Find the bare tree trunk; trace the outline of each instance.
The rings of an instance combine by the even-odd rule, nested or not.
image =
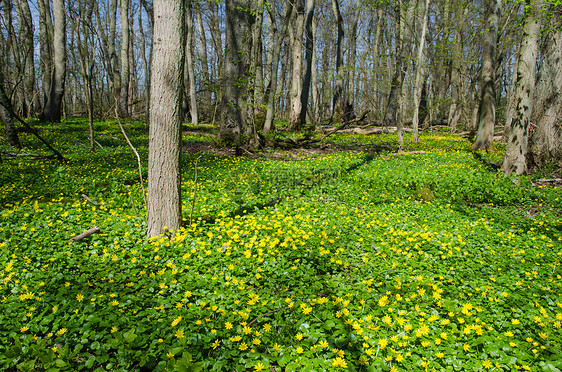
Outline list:
[[[540,23],[538,20],[540,5],[540,1],[534,1],[532,4],[533,11],[528,14],[525,24],[523,38],[520,49],[520,62],[517,69],[516,100],[517,104],[514,116],[511,123],[510,135],[507,143],[503,165],[503,169],[506,175],[513,173],[518,175],[526,172],[526,162],[528,133],[532,107],[533,89],[534,88],[536,64],[538,49],[538,43],[540,31]],[[526,5],[531,7],[531,0],[527,0]]]
[[[204,91],[204,97],[202,106],[203,108],[202,116],[208,119],[211,115],[210,112],[212,105],[212,93],[208,63],[207,40],[199,2],[195,1],[193,4],[193,11],[197,25],[199,37],[199,56],[201,60],[201,68]]]
[[[418,48],[418,52],[415,72],[414,95],[414,112],[412,120],[413,130],[413,140],[418,143],[419,139],[419,124],[418,119],[420,100],[421,91],[424,83],[422,79],[424,68],[424,44],[426,36],[427,24],[428,20],[429,0],[425,0],[425,3],[422,9],[418,11],[423,14],[422,23],[422,28]]]
[[[53,0],[54,32],[53,46],[54,52],[54,65],[52,71],[51,84],[48,99],[44,111],[41,119],[53,122],[60,122],[63,99],[65,89],[66,67],[66,20],[64,4],[64,0]]]
[[[192,15],[193,17],[193,9],[189,1],[187,5],[186,16],[187,35],[186,42],[186,54],[185,65],[187,73],[186,79],[189,85],[189,109],[192,125],[198,125],[198,114],[195,75],[193,56],[193,50],[194,32],[195,32]]]
[[[149,121],[149,106],[150,76],[150,65],[148,59],[146,55],[146,35],[144,31],[143,22],[142,12],[139,6],[138,12],[138,16],[139,30],[141,41],[141,50],[140,50],[142,58],[144,70],[144,75],[145,97],[145,119],[148,124]]]
[[[488,151],[492,148],[493,142],[494,128],[496,116],[495,72],[498,28],[498,24],[501,10],[501,0],[489,0],[489,6],[487,23],[488,29],[486,33],[484,54],[482,58],[481,82],[482,88],[482,94],[480,98],[478,124],[478,130],[475,141],[472,145],[472,151],[480,150]]]
[[[109,21],[109,25],[108,44],[110,60],[110,70],[108,72],[112,86],[115,99],[120,99],[121,91],[121,81],[119,65],[119,60],[117,56],[116,45],[116,30],[117,16],[118,0],[110,0]]]
[[[332,120],[338,111],[338,104],[341,109],[340,112],[342,121],[347,120],[344,116],[346,111],[345,99],[343,99],[343,81],[344,77],[343,62],[343,53],[342,44],[344,36],[343,25],[343,19],[340,12],[339,4],[339,0],[332,0],[332,9],[336,20],[337,28],[336,55],[336,79],[334,87],[334,93],[332,103]]]
[[[295,27],[293,32],[292,53],[291,59],[293,64],[291,86],[290,96],[291,104],[291,108],[289,122],[289,130],[300,130],[302,125],[300,120],[300,116],[302,105],[301,99],[302,89],[302,41],[304,25],[304,0],[296,0],[293,5],[296,11],[295,23]]]
[[[149,237],[157,236],[168,230],[177,230],[182,224],[181,203],[181,107],[183,87],[183,78],[185,51],[185,4],[183,0],[155,0],[153,4],[154,14],[154,29],[151,89],[149,143],[148,178],[147,232]]]
[[[307,0],[306,7],[305,37],[306,38],[305,45],[305,70],[302,87],[301,98],[301,109],[299,121],[302,125],[306,124],[306,117],[308,106],[309,94],[311,81],[314,46],[313,24],[315,0]]]
[[[356,78],[355,74],[356,70],[357,31],[360,13],[362,6],[362,0],[357,0],[355,6],[355,10],[353,18],[349,40],[350,45],[349,66],[349,75],[346,79],[349,83],[349,88],[348,95],[350,103],[355,106],[358,104],[355,100],[355,84]]]
[[[45,106],[48,99],[50,86],[51,86],[51,67],[52,69],[51,63],[53,36],[53,26],[51,16],[50,4],[49,0],[38,0],[39,24],[40,56],[41,81],[42,105]]]
[[[129,95],[130,75],[129,52],[129,39],[130,35],[129,24],[129,4],[130,0],[121,0],[121,7],[120,5],[119,15],[121,23],[122,40],[121,51],[121,68],[119,110],[121,115],[125,116],[129,116]]]
[[[562,20],[562,5],[548,4],[550,16],[549,23],[549,31],[545,33],[541,47],[540,66],[538,70],[532,117],[535,131],[530,139],[528,166],[534,166],[541,167],[551,162],[557,162],[558,166],[562,167],[562,47],[562,31],[560,27]]]
[[[229,145],[238,146],[248,145],[252,147],[256,146],[258,140],[253,121],[248,116],[248,95],[249,91],[248,82],[250,78],[250,64],[249,57],[251,50],[251,27],[254,20],[250,12],[251,7],[248,0],[227,0],[225,6],[226,43],[225,45],[226,53],[224,61],[224,86],[222,100],[220,130],[219,134],[222,141]]]
[[[312,100],[312,112],[311,114],[313,122],[316,123],[319,121],[319,113],[318,82],[317,57],[316,46],[315,48],[317,37],[316,39],[318,25],[317,24],[316,17],[312,17],[312,46],[311,69],[311,84],[312,92],[311,96]]]
[[[252,28],[252,43],[250,69],[251,86],[253,86],[253,91],[251,97],[251,110],[252,120],[255,120],[256,116],[260,113],[263,102],[264,85],[263,76],[263,71],[262,38],[264,3],[260,2],[255,2],[254,7],[255,21]]]
[[[18,134],[11,115],[8,111],[4,106],[0,104],[0,121],[2,121],[4,125],[7,139],[10,146],[14,148],[21,149],[22,147]]]
[[[20,46],[22,50],[22,60],[24,77],[23,86],[24,87],[22,105],[23,111],[22,113],[24,117],[30,117],[35,111],[37,107],[37,96],[35,90],[35,78],[34,55],[34,41],[33,43],[34,34],[32,18],[31,12],[27,0],[17,0],[17,11],[18,21],[20,25],[19,34],[20,32]]]
[[[271,80],[270,93],[268,98],[268,102],[265,123],[264,122],[263,134],[267,134],[272,130],[275,109],[274,108],[278,91],[278,69],[281,51],[282,42],[287,33],[292,11],[292,6],[288,4],[286,11],[283,28],[279,36],[278,40],[275,44],[271,69]],[[274,15],[268,6],[268,13],[270,17],[271,28],[272,27],[276,30]],[[282,85],[282,78],[280,85]]]

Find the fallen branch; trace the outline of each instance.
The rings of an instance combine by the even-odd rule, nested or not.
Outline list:
[[[93,201],[93,200],[86,195],[85,194],[81,194],[81,197],[85,199],[86,201],[95,206],[99,205],[98,204],[98,203]]]
[[[261,317],[269,315],[276,312],[281,311],[288,308],[288,306],[286,306],[284,307],[266,312],[266,313],[258,315],[257,317],[250,322],[247,326],[249,327],[254,323]]]
[[[92,228],[91,228],[76,236],[69,239],[70,241],[75,242],[76,242],[85,238],[93,234],[102,232],[100,228],[96,226]]]

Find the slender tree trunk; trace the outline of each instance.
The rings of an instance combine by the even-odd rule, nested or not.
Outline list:
[[[422,78],[424,70],[424,44],[426,35],[429,5],[429,0],[425,0],[424,8],[417,10],[423,14],[422,22],[422,26],[418,50],[415,72],[414,95],[414,112],[412,120],[413,124],[413,140],[418,143],[419,139],[419,127],[418,116],[419,112],[420,96],[423,84]]]
[[[50,4],[49,0],[38,0],[39,24],[40,56],[41,83],[42,101],[43,109],[48,100],[49,92],[51,84],[52,68],[51,58],[52,54],[53,32],[53,26],[51,16]]]
[[[21,149],[22,147],[18,134],[11,115],[6,108],[2,105],[0,105],[0,121],[2,121],[4,125],[7,139],[9,145],[13,148]]]
[[[208,55],[207,44],[207,40],[199,2],[195,1],[193,4],[193,11],[197,25],[199,37],[199,55],[201,62],[202,83],[204,88],[204,97],[202,106],[203,108],[202,116],[206,118],[211,117],[210,112],[212,105],[212,94],[207,53]]]
[[[542,167],[551,162],[555,162],[560,168],[562,164],[562,43],[562,31],[560,27],[562,20],[562,5],[548,4],[549,21],[548,30],[544,35],[540,51],[541,55],[536,84],[532,117],[532,121],[536,126],[530,140],[528,166]]]
[[[64,4],[64,0],[53,0],[54,32],[54,41],[53,45],[54,53],[54,65],[52,71],[51,84],[47,103],[41,119],[53,122],[60,122],[62,106],[65,89],[66,67],[66,20]]]
[[[198,125],[198,115],[197,100],[195,78],[195,74],[193,56],[194,27],[192,15],[193,17],[193,9],[190,2],[188,2],[186,12],[187,40],[186,49],[186,65],[189,88],[189,109],[192,125]]]
[[[349,82],[349,88],[348,95],[350,103],[355,106],[357,103],[355,100],[355,93],[356,85],[355,87],[356,77],[356,69],[357,31],[360,13],[362,5],[362,0],[356,0],[355,8],[349,41],[350,46],[349,61],[349,75],[346,80]]]
[[[318,28],[316,17],[312,17],[312,46],[311,69],[311,85],[312,91],[311,95],[312,101],[312,119],[314,123],[319,122],[319,111],[318,84],[317,54],[315,44],[316,46],[317,34],[317,26]]]
[[[154,14],[154,29],[151,89],[149,143],[147,225],[149,237],[158,236],[167,230],[177,230],[182,224],[181,203],[181,110],[185,48],[185,4],[183,0],[155,0],[153,4]]]
[[[251,119],[255,121],[256,116],[260,113],[263,103],[264,84],[263,71],[262,35],[263,23],[264,3],[258,1],[254,6],[255,21],[252,28],[252,43],[250,68],[251,86],[253,86],[253,91],[251,97],[251,109],[249,113],[251,115]]]
[[[472,151],[481,150],[489,151],[492,147],[493,143],[494,127],[496,116],[496,105],[495,78],[498,25],[501,9],[501,0],[489,0],[489,6],[487,24],[488,28],[485,39],[485,50],[482,59],[481,80],[482,90],[482,94],[480,98],[478,124],[478,130],[475,141],[472,145]]]
[[[336,78],[334,88],[334,93],[332,103],[332,121],[338,110],[338,106],[341,108],[340,112],[342,121],[346,120],[345,115],[346,109],[345,100],[343,97],[343,83],[344,78],[343,59],[343,52],[342,45],[344,36],[343,23],[343,18],[341,15],[339,4],[339,0],[332,0],[332,8],[337,26],[336,56]]]
[[[33,40],[34,36],[32,17],[29,5],[27,0],[17,0],[17,11],[18,21],[20,25],[19,34],[20,32],[20,45],[22,52],[24,79],[23,86],[24,88],[22,105],[23,111],[22,113],[24,117],[29,117],[33,114],[37,107],[37,96],[35,90],[35,77],[34,54],[34,44]]]
[[[271,70],[271,82],[270,93],[268,98],[268,102],[265,123],[264,122],[263,134],[267,134],[272,130],[275,108],[274,109],[275,103],[278,96],[278,69],[281,51],[281,45],[288,31],[288,28],[292,12],[292,6],[288,5],[286,11],[283,28],[278,38],[278,42],[275,45]],[[274,15],[269,7],[268,12],[270,16],[270,20],[271,26],[276,30]],[[283,79],[281,79],[280,87],[282,85]]]
[[[148,124],[149,120],[149,101],[150,79],[150,67],[148,59],[146,55],[146,35],[144,31],[142,12],[140,7],[138,10],[138,18],[141,48],[140,51],[142,58],[144,70],[144,86],[145,98],[144,96],[145,103],[144,107],[145,115],[145,119]]]
[[[248,145],[252,147],[257,145],[257,136],[253,122],[248,116],[248,95],[249,91],[248,82],[250,78],[250,64],[249,57],[251,50],[251,28],[254,20],[250,12],[251,7],[248,0],[226,0],[225,7],[225,23],[226,27],[225,38],[225,45],[226,53],[224,61],[224,87],[222,99],[220,130],[219,134],[222,141],[231,146],[241,146]]]
[[[517,104],[514,116],[511,123],[510,135],[507,143],[503,165],[503,169],[506,175],[513,173],[518,175],[526,172],[527,140],[532,107],[533,90],[535,81],[535,74],[538,49],[538,43],[540,31],[540,23],[538,19],[540,6],[540,1],[533,1],[531,5],[531,0],[527,0],[525,5],[532,6],[533,11],[528,13],[525,24],[523,37],[520,49],[520,62],[517,69],[516,100]]]
[[[304,6],[304,0],[296,0],[293,5],[296,11],[295,23],[295,27],[293,32],[292,53],[291,59],[293,64],[290,95],[291,107],[289,122],[289,130],[300,130],[302,125],[300,120],[300,116],[302,105],[301,99],[302,89],[302,43],[304,24],[304,15],[305,11]]]
[[[305,37],[306,38],[305,45],[305,71],[303,79],[301,98],[301,109],[299,121],[302,125],[306,124],[306,117],[308,106],[309,94],[311,81],[314,46],[313,27],[314,12],[315,0],[307,0],[306,7]]]
[[[129,116],[129,93],[130,75],[129,52],[129,39],[130,35],[129,26],[129,4],[130,0],[121,0],[121,4],[119,13],[121,24],[122,39],[120,61],[121,59],[121,69],[119,103],[119,110],[121,115],[125,116]]]

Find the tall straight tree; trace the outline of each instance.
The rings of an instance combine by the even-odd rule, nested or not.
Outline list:
[[[41,119],[53,122],[60,122],[61,118],[62,104],[65,89],[66,67],[66,14],[64,4],[64,0],[53,0],[53,7],[54,28],[53,47],[53,64],[49,90],[46,104]]]
[[[119,105],[120,115],[129,116],[129,94],[130,74],[129,51],[129,38],[130,34],[129,27],[129,0],[121,0],[121,5],[119,10],[119,14],[121,22],[122,41],[121,50],[121,62],[120,91]]]
[[[154,0],[153,6],[154,18],[152,71],[150,101],[148,180],[147,231],[149,238],[163,233],[165,229],[177,230],[181,225],[182,220],[181,207],[181,106],[182,102],[185,49],[185,0]]]
[[[315,0],[307,0],[306,5],[305,35],[305,70],[303,80],[301,98],[301,103],[300,122],[302,125],[306,124],[306,118],[309,96],[312,74],[314,45],[313,26]]]
[[[513,173],[518,175],[526,172],[526,159],[528,146],[528,133],[531,114],[533,105],[532,101],[535,81],[535,75],[539,36],[540,32],[539,11],[541,5],[541,1],[536,1],[526,0],[526,9],[533,9],[528,13],[524,28],[524,33],[520,49],[519,61],[516,74],[517,74],[516,91],[515,96],[516,104],[515,113],[511,121],[511,127],[509,131],[509,136],[505,152],[505,156],[503,164],[503,169],[506,175]]]
[[[482,150],[489,151],[493,143],[494,128],[496,116],[496,97],[495,84],[496,76],[495,72],[496,68],[496,62],[497,40],[499,19],[502,5],[501,0],[489,0],[488,5],[487,30],[485,34],[484,46],[484,53],[482,57],[481,78],[481,94],[479,106],[478,121],[478,131],[474,142],[472,145],[472,150]]]
[[[291,59],[293,63],[290,95],[291,103],[289,126],[289,130],[300,130],[302,124],[300,120],[300,116],[302,105],[301,99],[302,89],[302,44],[304,24],[304,15],[305,11],[304,4],[304,0],[295,0],[293,5],[296,11],[295,24],[293,32],[293,47]]]
[[[248,103],[249,99],[248,95],[250,88],[247,83],[250,79],[250,58],[252,39],[251,31],[254,20],[251,10],[251,0],[225,0],[225,36],[224,83],[221,107],[221,119],[219,134],[221,140],[230,145],[255,147],[259,142],[253,120],[250,116],[253,111]]]
[[[23,80],[22,112],[24,117],[28,117],[33,114],[37,106],[37,101],[35,91],[35,73],[34,62],[33,23],[30,8],[27,0],[17,0],[16,3],[17,16],[20,27],[19,31],[20,35],[22,66],[24,75]]]

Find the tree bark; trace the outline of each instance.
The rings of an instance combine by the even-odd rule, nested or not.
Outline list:
[[[42,119],[53,122],[60,122],[62,106],[65,89],[66,67],[66,18],[64,4],[64,0],[53,0],[54,32],[53,44],[54,56],[54,65],[52,71],[50,88],[46,106],[42,115]]]
[[[154,20],[153,53],[151,87],[148,174],[147,232],[149,237],[157,236],[168,230],[177,230],[182,224],[181,202],[181,111],[185,50],[185,4],[183,0],[155,0],[153,4]]]
[[[186,42],[186,54],[185,65],[187,73],[187,82],[189,86],[189,111],[192,125],[198,125],[198,113],[196,89],[195,74],[193,55],[194,32],[195,32],[193,20],[193,9],[190,1],[187,5],[186,16],[187,35]]]
[[[343,62],[343,52],[342,45],[344,36],[343,23],[343,18],[340,11],[339,0],[332,0],[332,8],[336,22],[337,28],[336,55],[336,78],[334,86],[334,91],[332,103],[332,121],[338,110],[340,107],[341,120],[346,121],[345,115],[346,109],[346,101],[343,97],[343,81],[344,77]]]
[[[254,21],[249,0],[227,0],[225,4],[225,44],[224,73],[223,78],[224,84],[221,108],[221,119],[219,135],[221,141],[230,146],[245,146],[256,147],[258,139],[253,120],[249,117],[249,90],[248,81],[250,81],[250,57],[252,47],[251,28]]]
[[[497,45],[498,25],[501,9],[501,0],[489,0],[487,24],[488,28],[486,32],[484,54],[482,58],[481,81],[482,89],[479,106],[478,127],[476,138],[472,146],[472,151],[481,150],[489,151],[492,147],[493,143],[494,128],[496,116],[496,98],[495,85],[496,55]]]
[[[302,105],[301,99],[302,89],[302,43],[304,24],[304,0],[295,0],[293,5],[296,11],[295,26],[293,33],[293,40],[292,45],[293,47],[291,59],[293,64],[290,95],[291,103],[291,108],[289,122],[289,130],[300,130],[302,125],[300,120],[300,116]]]
[[[130,0],[121,0],[121,5],[119,11],[120,22],[121,24],[122,40],[120,57],[121,65],[120,87],[119,100],[119,110],[121,115],[125,116],[129,116],[129,95],[130,75],[129,52],[129,39],[130,35],[129,24],[129,4]]]
[[[267,134],[272,130],[275,108],[278,86],[278,69],[280,58],[282,41],[283,41],[287,33],[293,7],[289,5],[286,10],[283,27],[276,43],[273,41],[275,46],[274,48],[271,69],[271,83],[269,91],[270,91],[268,99],[266,117],[263,130],[263,134]],[[274,33],[276,33],[275,18],[272,11],[268,6],[268,13],[270,17],[271,26],[275,29]]]
[[[534,166],[541,167],[551,162],[557,162],[558,166],[562,166],[562,40],[562,31],[560,27],[562,20],[562,5],[548,4],[548,11],[551,15],[549,20],[548,29],[543,38],[540,51],[541,55],[537,78],[532,117],[532,122],[536,125],[535,131],[530,139],[528,166]]]
[[[421,24],[422,22],[422,27],[418,49],[415,72],[414,95],[414,112],[412,120],[413,132],[413,140],[418,143],[419,140],[419,125],[418,118],[420,101],[420,97],[423,85],[422,79],[425,61],[424,60],[424,44],[426,35],[429,5],[429,0],[425,0],[423,8],[418,10],[418,11],[423,13]]]
[[[527,169],[526,164],[529,125],[533,104],[532,100],[535,80],[535,74],[538,49],[538,43],[540,31],[539,10],[541,5],[541,1],[536,1],[526,0],[526,6],[532,6],[532,11],[527,14],[527,18],[525,22],[523,39],[521,43],[518,68],[516,72],[517,76],[515,99],[517,103],[514,116],[511,121],[511,128],[505,152],[505,156],[503,164],[503,169],[506,175],[513,173],[517,175],[525,173]]]
[[[22,64],[22,72],[24,75],[23,81],[22,108],[22,116],[26,118],[32,116],[36,109],[37,105],[37,96],[35,90],[35,77],[34,54],[34,41],[33,43],[34,34],[32,17],[29,5],[27,0],[18,0],[16,8],[17,12],[18,22],[20,26],[19,31],[19,42],[21,50]]]
[[[311,81],[314,47],[313,23],[314,15],[315,0],[307,0],[306,7],[305,37],[305,71],[303,79],[301,96],[301,109],[299,117],[299,121],[302,125],[306,124],[306,119]]]
[[[52,74],[51,67],[51,60],[53,44],[53,26],[51,17],[50,2],[49,0],[38,0],[39,26],[40,56],[41,84],[42,102],[40,103],[44,106],[48,100],[50,85],[51,87],[51,78]]]

